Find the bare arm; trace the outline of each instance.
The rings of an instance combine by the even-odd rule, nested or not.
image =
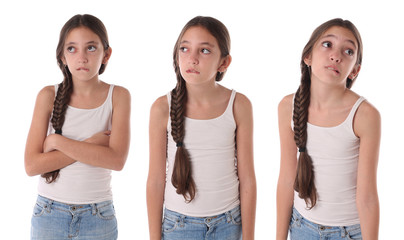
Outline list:
[[[277,223],[276,240],[285,240],[287,239],[290,220],[292,211],[294,196],[294,189],[293,187],[296,173],[297,163],[297,152],[294,140],[294,134],[291,127],[293,99],[293,95],[288,95],[279,103],[278,110],[278,119],[280,139],[281,151],[280,173],[279,174],[277,189]]]
[[[238,176],[240,183],[240,195],[241,207],[242,227],[243,239],[247,240],[254,239],[256,206],[256,181],[254,168],[253,151],[253,120],[252,107],[250,102],[244,95],[237,93],[234,106],[234,114],[237,126],[236,133],[237,155]]]
[[[43,145],[47,135],[49,121],[53,107],[53,103],[55,95],[55,91],[53,86],[49,86],[44,88],[38,93],[30,129],[28,134],[25,151],[25,157],[24,157],[26,173],[31,176],[53,171],[67,166],[75,162],[75,161],[59,151],[47,152],[46,154],[43,150]]]
[[[167,136],[167,127],[169,111],[168,104],[166,96],[163,96],[156,100],[156,101],[151,108],[149,131],[149,143],[150,149],[149,172],[147,182],[147,202],[148,216],[150,239],[157,240],[161,240],[161,232],[163,208],[166,171],[166,158]]]
[[[362,235],[364,240],[374,240],[378,239],[379,223],[379,203],[377,189],[377,170],[381,131],[381,120],[379,112],[371,105],[367,102],[363,102],[359,108],[355,117],[354,124],[355,133],[360,139],[360,146],[357,181],[357,206],[360,220]]]
[[[113,93],[113,111],[111,133],[109,136],[109,144],[107,145],[90,143],[92,141],[76,141],[57,134],[50,135],[46,138],[45,143],[48,149],[58,150],[70,158],[80,162],[99,167],[115,170],[121,170],[125,163],[129,149],[130,137],[130,93],[124,88],[116,86]]]

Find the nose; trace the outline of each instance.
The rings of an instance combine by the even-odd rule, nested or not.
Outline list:
[[[337,51],[333,51],[330,55],[330,60],[332,61],[336,61],[334,62],[339,63],[341,60],[341,54]]]
[[[79,63],[87,63],[88,61],[87,55],[86,51],[80,51],[79,54],[78,59]]]
[[[193,52],[195,53],[191,53],[189,56],[189,60],[188,58],[189,63],[195,65],[199,63],[199,61],[197,53]]]

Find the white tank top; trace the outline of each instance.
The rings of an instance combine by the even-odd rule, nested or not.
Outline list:
[[[354,134],[353,127],[353,120],[356,112],[359,106],[365,99],[361,96],[356,102],[344,122],[337,126],[333,127],[320,127],[307,123],[307,152],[311,157],[313,162],[315,178],[315,184],[317,189],[318,197],[316,205],[310,210],[306,209],[306,205],[304,200],[298,197],[298,193],[295,191],[294,203],[294,207],[300,212],[302,216],[314,223],[331,226],[346,226],[360,223],[356,203],[356,198],[357,176],[359,153],[360,139]]]
[[[59,176],[54,183],[47,184],[45,178],[40,177],[38,189],[39,195],[61,202],[71,204],[83,204],[96,203],[109,200],[112,200],[112,193],[110,184],[111,178],[111,170],[89,165],[80,162],[76,162],[66,167],[61,169]],[[80,109],[69,106],[66,111],[64,124],[62,128],[63,136],[75,140],[82,141],[99,132],[111,129],[112,107],[112,94],[114,85],[110,85],[108,95],[104,103],[99,107],[92,109]],[[48,134],[53,134],[55,131],[49,121]],[[55,92],[57,92],[58,85],[55,85]]]
[[[204,217],[217,215],[232,209],[240,204],[239,197],[239,183],[236,164],[235,140],[236,134],[236,125],[233,114],[233,104],[236,93],[233,89],[227,108],[224,113],[220,116],[216,118],[207,120],[200,120],[185,118],[185,130],[184,145],[189,154],[192,168],[192,174],[196,187],[196,194],[194,200],[189,203],[185,201],[183,195],[177,194],[176,189],[172,184],[171,181],[176,150],[176,144],[173,140],[171,133],[171,121],[169,117],[167,128],[168,133],[167,146],[167,164],[165,196],[165,207],[170,210],[178,212],[185,215],[197,217]],[[171,99],[170,92],[167,96],[170,107]]]

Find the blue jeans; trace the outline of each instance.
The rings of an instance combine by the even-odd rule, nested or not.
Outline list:
[[[302,216],[294,207],[293,210],[289,228],[290,232],[290,239],[293,240],[344,240],[348,239],[361,240],[362,238],[360,224],[353,225],[349,226],[325,226],[314,223],[302,217]]]
[[[31,240],[61,240],[66,239],[89,240],[113,240],[117,239],[117,221],[115,217],[115,211],[112,201],[108,201],[92,204],[65,204],[40,196],[38,196],[36,204],[34,208],[31,224]]]
[[[191,217],[166,209],[164,211],[164,220],[162,226],[162,239],[167,240],[186,240],[190,239],[195,240],[237,240],[241,239],[242,231],[240,205],[231,210],[217,216],[205,217]]]

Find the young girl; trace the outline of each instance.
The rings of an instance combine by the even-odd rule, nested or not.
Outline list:
[[[339,19],[333,19],[319,26],[313,33],[302,54],[301,65],[302,76],[300,86],[295,94],[286,96],[279,104],[279,122],[281,149],[281,163],[277,194],[277,239],[287,239],[289,229],[291,239],[367,239],[378,239],[379,211],[376,176],[380,139],[380,116],[377,110],[362,97],[350,90],[360,70],[362,58],[362,42],[358,30],[350,21]]]
[[[100,20],[90,15],[76,15],[65,24],[61,31],[56,53],[58,64],[64,75],[64,81],[58,85],[45,87],[39,92],[27,141],[25,155],[25,168],[28,176],[41,175],[38,188],[39,194],[32,219],[31,239],[116,239],[118,234],[110,184],[112,170],[121,170],[127,158],[129,143],[130,94],[126,89],[105,83],[98,78],[104,72],[112,51],[109,45],[106,29]]]
[[[173,55],[174,67],[177,78],[177,85],[170,93],[157,99],[151,108],[150,125],[150,162],[147,186],[147,197],[150,239],[241,239],[241,232],[244,239],[254,239],[256,195],[256,187],[253,163],[252,126],[252,108],[249,100],[243,95],[218,84],[231,62],[230,49],[230,38],[226,27],[215,18],[198,16],[189,21],[182,30],[175,45]],[[164,205],[164,219],[162,223]]]

